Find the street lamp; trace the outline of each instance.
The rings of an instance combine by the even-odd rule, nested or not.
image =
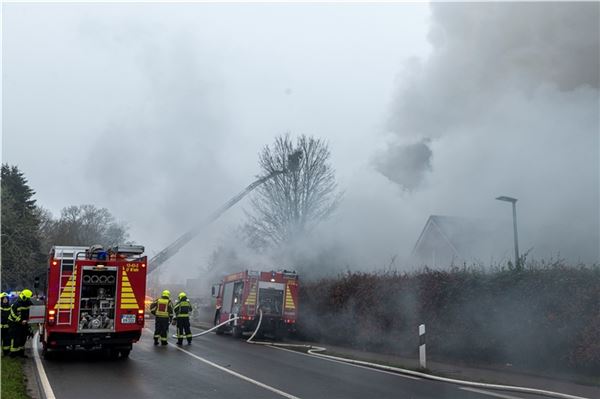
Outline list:
[[[518,244],[517,223],[516,209],[516,205],[517,199],[512,197],[504,196],[500,196],[495,199],[498,200],[512,203],[513,218],[514,240],[515,262],[515,267],[520,267]]]

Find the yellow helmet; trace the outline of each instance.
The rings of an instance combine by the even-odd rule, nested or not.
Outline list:
[[[187,296],[185,292],[180,292],[178,296],[180,298],[186,297]]]
[[[0,298],[3,298],[8,296],[9,295],[5,292],[3,292],[0,294]]]
[[[168,290],[163,290],[161,295],[163,296],[170,297],[170,291]]]
[[[33,293],[29,289],[25,289],[21,291],[20,297],[23,299],[27,298],[27,299],[32,297]]]

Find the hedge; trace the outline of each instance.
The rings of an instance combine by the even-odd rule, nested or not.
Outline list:
[[[570,266],[560,263],[538,264],[521,269],[507,268],[488,271],[466,268],[443,271],[426,269],[412,273],[388,272],[351,272],[335,277],[301,283],[299,317],[300,334],[304,338],[372,350],[383,350],[406,356],[415,356],[418,348],[418,325],[423,323],[427,325],[428,354],[430,358],[454,360],[466,363],[498,363],[537,369],[574,370],[598,374],[600,370],[600,266]]]

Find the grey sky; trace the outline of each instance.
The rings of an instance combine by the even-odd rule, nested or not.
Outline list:
[[[320,229],[317,250],[339,247],[352,267],[380,267],[394,255],[407,256],[430,213],[510,218],[508,207],[492,199],[499,194],[518,196],[524,248],[536,247],[535,256],[563,255],[588,261],[598,260],[598,86],[570,80],[568,65],[589,65],[598,51],[598,22],[559,24],[556,32],[532,9],[527,15],[532,21],[511,22],[511,15],[523,13],[511,7],[493,10],[436,7],[433,15],[428,4],[332,5],[306,4],[3,4],[3,161],[20,166],[37,192],[38,203],[57,214],[64,205],[90,203],[109,208],[119,219],[129,223],[132,238],[155,253],[254,179],[258,150],[282,132],[312,134],[329,140],[340,184],[347,196],[336,215]],[[171,263],[204,263],[213,248],[243,220],[239,207],[224,217]],[[396,176],[410,176],[408,165],[426,165],[411,178],[416,188],[408,192],[382,174],[384,166],[403,168]],[[392,154],[407,154],[396,147],[406,145],[425,150],[414,143],[427,143],[430,159],[396,164]],[[568,8],[543,12],[554,21],[580,21],[583,15]],[[512,50],[515,56],[496,66],[497,55]],[[480,21],[502,21],[495,32]],[[584,43],[583,48],[572,51],[572,43]]]

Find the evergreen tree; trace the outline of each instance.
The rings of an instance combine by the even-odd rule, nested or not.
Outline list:
[[[1,256],[2,290],[29,288],[33,290],[33,282],[35,277],[43,277],[45,269],[44,257],[40,249],[39,224],[40,224],[39,213],[36,207],[36,201],[33,197],[35,193],[18,167],[3,164],[1,170]]]

